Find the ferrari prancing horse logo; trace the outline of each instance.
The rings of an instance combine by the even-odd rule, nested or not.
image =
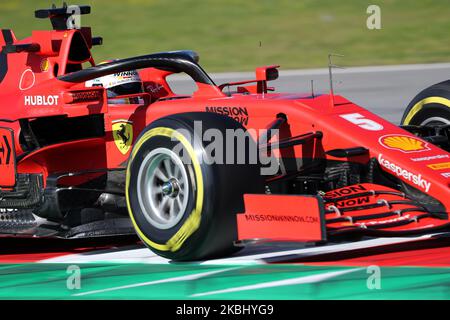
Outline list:
[[[118,121],[113,121],[112,128],[113,135],[114,141],[117,147],[122,154],[126,154],[130,150],[133,140],[133,126],[131,121],[121,120],[116,120]]]

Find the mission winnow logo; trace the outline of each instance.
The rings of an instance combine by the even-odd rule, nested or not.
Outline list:
[[[227,116],[232,118],[240,123],[245,126],[248,125],[248,118],[249,120],[247,108],[243,107],[231,107],[223,106],[225,107],[217,106],[207,106],[206,108],[206,112],[210,112],[219,114]]]

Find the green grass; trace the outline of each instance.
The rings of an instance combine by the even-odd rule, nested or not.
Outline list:
[[[104,36],[104,46],[95,48],[94,55],[97,61],[176,49],[191,49],[200,53],[202,65],[211,71],[230,71],[251,70],[260,65],[271,64],[281,64],[283,68],[299,68],[324,67],[327,63],[327,53],[332,52],[346,55],[338,62],[346,66],[409,63],[425,63],[450,61],[450,9],[449,0],[382,0],[375,1],[351,0],[226,0],[94,0],[80,0],[80,4],[89,4],[93,7],[91,15],[82,17],[82,24],[92,26],[94,35]],[[50,22],[33,18],[35,9],[49,7],[52,1],[36,0],[2,0],[0,12],[0,27],[13,29],[19,38],[28,36],[31,29],[47,29]],[[368,4],[377,4],[382,8],[382,30],[367,30],[366,25]]]

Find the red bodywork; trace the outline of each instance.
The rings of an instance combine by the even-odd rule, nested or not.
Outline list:
[[[31,37],[18,41],[12,32],[4,30],[0,39],[0,46],[37,44],[40,49],[28,52],[3,53],[2,60],[3,78],[0,83],[1,100],[0,123],[0,184],[3,190],[13,189],[16,184],[14,169],[17,174],[36,173],[42,174],[45,188],[49,176],[59,173],[124,168],[131,149],[124,153],[117,147],[113,133],[113,123],[122,122],[132,124],[134,140],[146,126],[159,118],[173,114],[194,111],[219,113],[233,117],[252,132],[257,141],[259,129],[268,129],[280,112],[288,119],[280,128],[280,135],[272,141],[287,139],[308,133],[322,132],[323,138],[276,151],[276,156],[281,158],[343,160],[326,153],[331,150],[364,147],[369,152],[344,160],[364,164],[373,158],[377,158],[383,170],[422,192],[438,200],[445,208],[445,213],[450,213],[449,180],[450,164],[449,153],[421,139],[340,96],[320,95],[314,97],[298,94],[268,93],[267,81],[275,78],[276,66],[257,69],[254,85],[245,86],[247,82],[218,86],[197,82],[198,89],[191,96],[177,96],[165,80],[172,72],[155,68],[140,69],[140,73],[146,92],[143,96],[147,104],[108,104],[105,91],[101,88],[86,88],[84,82],[74,83],[57,78],[82,68],[83,64],[96,65],[90,53],[92,46],[91,28],[69,30],[34,31]],[[39,118],[62,117],[73,118],[103,114],[105,135],[51,144],[30,151],[24,150],[21,133],[24,129],[19,120],[33,121]],[[266,210],[265,201],[256,201],[249,196],[245,199],[248,213]],[[287,204],[287,208],[301,206],[305,200],[317,202],[316,198],[293,197]],[[241,238],[256,237],[252,232],[252,226],[241,227]],[[448,223],[448,219],[431,219],[417,227]],[[303,233],[308,239],[319,240],[324,238],[318,227],[311,235]],[[81,183],[90,177],[83,176],[64,180],[71,185]],[[236,93],[228,95],[223,92],[228,86],[239,86]],[[11,162],[6,161],[8,147],[12,147]],[[286,238],[295,239],[293,232],[285,231]],[[296,224],[290,224],[285,228],[298,231]],[[264,235],[276,238],[274,234],[267,231]],[[319,210],[311,210],[318,217]],[[337,223],[330,225],[331,230]]]

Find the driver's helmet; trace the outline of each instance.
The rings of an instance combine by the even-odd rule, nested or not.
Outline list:
[[[121,96],[140,93],[144,93],[142,82],[140,76],[136,70],[130,70],[116,73],[108,75],[102,77],[87,81],[85,84],[86,87],[91,87],[100,86],[105,88],[107,92],[108,101],[111,103],[121,104],[124,103],[140,103],[139,98],[123,99],[116,99],[116,97]]]

